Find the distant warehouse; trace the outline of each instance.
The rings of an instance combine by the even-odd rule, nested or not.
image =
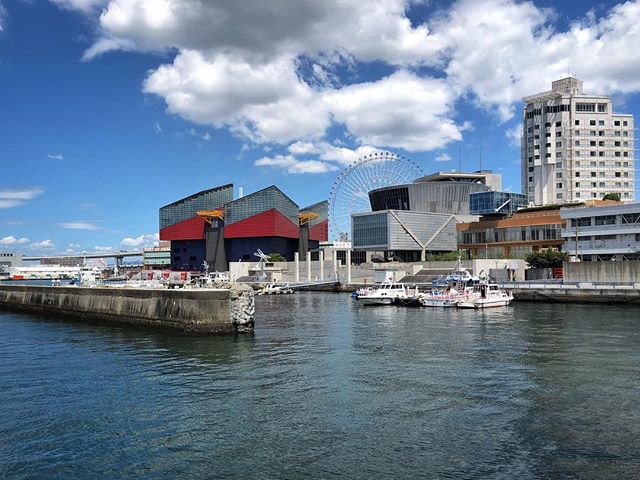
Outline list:
[[[266,253],[278,253],[291,261],[297,251],[303,259],[309,250],[317,250],[320,242],[328,240],[328,205],[325,200],[303,209],[274,185],[240,198],[233,199],[233,184],[228,184],[197,193],[160,208],[160,240],[171,241],[171,269],[176,270],[202,270],[205,261],[211,271],[224,271],[228,269],[228,262],[258,260],[252,254],[259,249]]]

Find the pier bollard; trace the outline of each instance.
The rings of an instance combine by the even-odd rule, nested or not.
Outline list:
[[[321,249],[319,252],[320,272],[320,281],[324,281],[324,253]]]
[[[297,252],[294,253],[295,274],[295,282],[298,283],[300,282],[299,267],[299,253]]]
[[[307,252],[306,258],[307,270],[307,280],[310,284],[311,280],[311,252]]]

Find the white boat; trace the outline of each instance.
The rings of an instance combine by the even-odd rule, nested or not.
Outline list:
[[[513,296],[511,292],[508,292],[500,288],[497,284],[491,283],[482,283],[475,286],[473,292],[464,300],[457,303],[457,308],[476,309],[480,309],[494,307],[508,306],[513,300]]]
[[[463,299],[456,297],[452,297],[445,295],[426,295],[421,300],[422,305],[426,307],[441,307],[446,308],[455,307],[459,301]]]
[[[219,283],[229,283],[230,279],[228,275],[224,272],[210,272],[205,275],[198,277],[194,279],[194,288],[212,288],[216,287]]]
[[[270,283],[264,287],[257,291],[257,295],[270,295],[291,294],[295,291],[289,287],[289,284]]]
[[[396,298],[400,296],[405,296],[407,293],[404,285],[393,282],[386,282],[381,284],[378,288],[374,289],[367,295],[358,298],[363,305],[388,305],[393,304]]]
[[[421,300],[422,305],[426,307],[441,307],[446,308],[455,307],[460,302],[467,300],[469,294],[473,291],[473,287],[466,287],[461,291],[452,286],[451,286],[444,291],[435,290],[423,296]]]
[[[367,296],[374,290],[370,287],[363,287],[353,292],[352,293],[352,298],[358,299],[364,296]]]

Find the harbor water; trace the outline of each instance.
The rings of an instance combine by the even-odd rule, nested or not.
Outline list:
[[[486,311],[362,306],[345,294],[300,293],[293,295],[257,298],[255,334],[217,337],[195,337],[128,327],[90,324],[0,311],[0,478],[172,479],[177,478],[499,478],[512,479],[564,478],[599,479],[638,478],[640,463],[640,322],[637,307],[522,303]]]

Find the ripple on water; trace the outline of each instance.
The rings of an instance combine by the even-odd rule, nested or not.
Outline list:
[[[524,304],[485,312],[387,307],[365,308],[341,294],[298,294],[291,296],[258,298],[255,334],[232,337],[193,337],[129,328],[54,321],[41,317],[0,313],[0,476],[10,478],[212,478],[333,478],[428,477],[439,478],[633,478],[640,469],[640,341],[636,310],[624,307]]]

